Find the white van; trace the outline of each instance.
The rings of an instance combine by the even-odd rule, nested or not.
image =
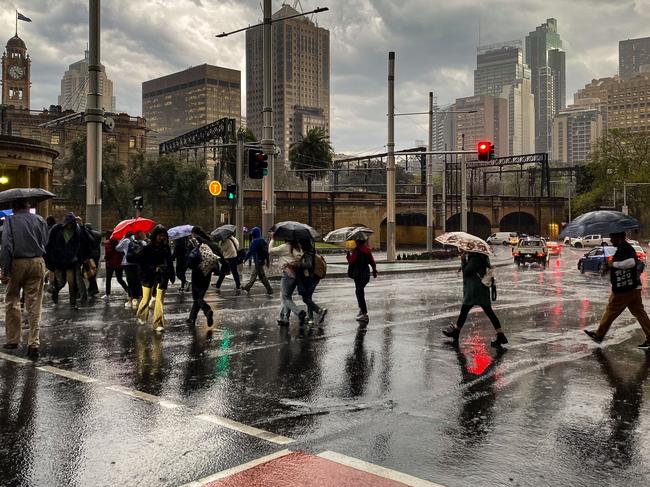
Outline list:
[[[488,244],[497,245],[516,245],[518,242],[518,234],[515,232],[498,232],[489,236],[486,240]]]

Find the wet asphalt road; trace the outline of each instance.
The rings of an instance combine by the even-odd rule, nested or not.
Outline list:
[[[461,279],[454,271],[385,276],[371,282],[367,289],[370,323],[365,331],[357,327],[354,288],[349,279],[325,279],[314,298],[330,310],[324,327],[301,330],[295,322],[285,331],[276,326],[279,299],[264,296],[260,285],[251,296],[235,296],[227,281],[221,296],[209,291],[218,327],[210,334],[203,319],[194,331],[184,324],[192,300],[172,289],[167,296],[168,331],[162,336],[136,324],[132,312],[124,308],[121,290],[107,304],[100,301],[71,313],[63,295],[57,308],[46,298],[41,336],[42,354],[36,364],[6,360],[8,354],[0,355],[0,486],[180,485],[286,448],[314,453],[330,450],[448,486],[503,485],[648,485],[650,481],[650,355],[635,348],[643,339],[640,328],[626,311],[616,323],[600,348],[581,332],[597,323],[608,298],[608,280],[597,275],[580,275],[575,267],[578,252],[568,250],[547,269],[502,267],[497,270],[499,297],[495,307],[510,341],[506,353],[498,354],[488,346],[494,332],[486,317],[478,310],[470,315],[457,351],[440,334],[456,316],[462,293]],[[239,423],[224,426],[223,417]]]

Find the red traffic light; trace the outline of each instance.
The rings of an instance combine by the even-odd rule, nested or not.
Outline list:
[[[478,161],[488,161],[494,157],[494,147],[490,141],[479,141],[477,144]]]

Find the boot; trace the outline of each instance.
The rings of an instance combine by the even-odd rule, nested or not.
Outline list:
[[[501,348],[503,344],[504,345],[508,343],[508,341],[504,333],[501,332],[496,334],[496,339],[490,343],[493,348]]]
[[[448,325],[450,326],[446,329],[442,331],[443,335],[444,335],[449,338],[452,338],[454,342],[457,342],[459,338],[460,330],[460,329],[453,325]]]

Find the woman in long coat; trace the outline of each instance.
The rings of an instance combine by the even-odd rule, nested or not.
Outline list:
[[[466,320],[470,310],[475,306],[480,306],[490,320],[496,331],[496,339],[490,343],[493,347],[498,348],[509,342],[502,330],[499,320],[491,306],[490,287],[483,284],[482,279],[486,274],[491,265],[489,259],[486,255],[478,253],[463,253],[461,257],[461,268],[463,275],[463,301],[456,325],[451,325],[445,330],[443,330],[443,334],[457,342],[459,337],[460,332]]]

